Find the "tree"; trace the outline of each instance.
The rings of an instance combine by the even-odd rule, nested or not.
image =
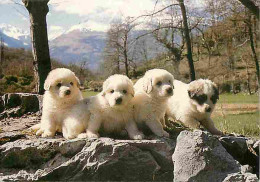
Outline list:
[[[192,49],[191,45],[190,34],[189,36],[190,33],[188,25],[186,11],[184,3],[184,0],[179,0],[179,2],[182,14],[184,30],[185,35],[185,39],[187,51],[187,57],[189,65],[190,71],[190,80],[192,81],[196,79],[195,76],[195,71],[193,63],[192,54]]]
[[[114,64],[116,69],[115,68],[116,72],[119,72],[120,68],[120,63],[123,63],[125,69],[125,73],[128,77],[129,75],[130,63],[132,60],[130,57],[130,51],[132,47],[131,33],[134,28],[137,25],[132,22],[131,17],[127,17],[121,21],[115,22],[110,25],[110,29],[108,31],[108,38],[106,43],[105,56],[106,61],[110,61],[110,63]]]
[[[50,1],[48,0],[23,0],[23,2],[30,15],[30,21],[31,25],[30,29],[31,31],[32,49],[34,60],[33,64],[34,66],[35,77],[36,83],[36,92],[40,94],[44,94],[44,83],[47,76],[51,69],[51,63],[49,51],[48,40],[47,31],[46,16],[49,10],[47,3]]]
[[[259,10],[258,6],[255,5],[253,1],[249,0],[239,0],[242,4],[250,10],[257,18],[258,20],[259,18]]]

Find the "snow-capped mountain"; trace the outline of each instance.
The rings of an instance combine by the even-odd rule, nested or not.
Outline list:
[[[30,48],[31,46],[31,40],[29,31],[27,31],[23,30],[11,25],[7,24],[0,24],[0,35],[4,40],[5,44],[10,47],[14,47],[19,48],[23,47],[24,48]]]
[[[76,64],[82,61],[88,61],[88,66],[92,69],[98,68],[99,64],[103,60],[102,55],[104,50],[106,38],[106,32],[97,30],[105,29],[101,28],[103,27],[91,26],[96,28],[94,29],[90,29],[87,23],[82,23],[71,27],[67,30],[65,30],[61,27],[57,27],[53,26],[49,27],[48,32],[50,54],[51,58],[53,58],[65,64],[73,63]],[[29,33],[27,31],[23,31],[13,26],[0,24],[0,37],[3,37],[5,44],[9,47],[22,48],[26,48],[31,49],[31,42]],[[148,59],[155,57],[159,53],[164,51],[163,47],[156,42],[152,36],[144,37],[146,46],[148,50]],[[141,34],[146,33],[140,30],[135,32],[134,31],[135,36]],[[137,60],[142,60],[141,55],[135,55]]]

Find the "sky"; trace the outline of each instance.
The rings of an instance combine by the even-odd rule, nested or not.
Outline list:
[[[132,17],[136,17],[144,14],[148,14],[155,11],[168,3],[174,2],[174,0],[160,0],[155,9],[155,4],[156,0],[50,0],[48,4],[49,8],[49,12],[47,15],[47,21],[49,36],[60,34],[71,29],[84,24],[85,27],[94,30],[101,31],[105,31],[109,28],[109,24],[114,20],[122,16],[126,17],[128,16]],[[24,30],[29,31],[30,24],[29,19],[29,15],[26,9],[23,5],[22,0],[0,0],[0,24],[4,23],[13,25]],[[186,2],[191,6],[198,7],[202,5],[203,0],[190,0],[190,2]]]

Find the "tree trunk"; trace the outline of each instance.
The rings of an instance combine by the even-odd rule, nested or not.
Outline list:
[[[250,10],[257,18],[258,20],[259,18],[259,10],[258,6],[255,5],[253,1],[249,0],[239,0],[242,4]]]
[[[190,71],[190,80],[192,81],[196,79],[195,76],[195,71],[193,62],[192,53],[191,42],[189,32],[190,32],[189,29],[187,20],[186,11],[184,3],[184,0],[179,0],[179,4],[181,9],[183,19],[183,23],[185,36],[185,40],[187,48],[187,57],[189,65]]]
[[[48,40],[47,31],[46,16],[49,10],[47,3],[50,1],[48,0],[23,0],[23,2],[28,11],[30,15],[30,21],[31,25],[30,29],[31,31],[32,49],[34,60],[33,64],[34,66],[35,75],[36,83],[36,92],[40,94],[44,94],[44,83],[47,76],[51,69],[51,64],[49,52]]]
[[[124,44],[124,52],[123,50],[124,57],[125,71],[126,76],[129,76],[128,63],[127,47],[127,34],[125,35]]]
[[[259,69],[259,65],[257,55],[255,50],[254,39],[253,35],[252,26],[251,22],[249,23],[248,24],[249,32],[250,44],[253,58],[256,66],[256,70],[258,85],[259,88],[260,84],[260,77],[259,73],[260,75]]]

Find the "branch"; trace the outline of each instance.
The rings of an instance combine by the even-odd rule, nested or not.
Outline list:
[[[257,18],[258,20],[259,18],[259,10],[258,6],[255,5],[254,2],[253,2],[250,0],[239,0],[240,2],[241,3],[251,11]]]
[[[145,17],[152,16],[161,12],[170,7],[175,6],[180,4],[172,4],[170,5],[169,5],[157,11],[150,14],[142,15],[139,16],[134,19],[131,23],[132,23],[138,19],[142,17]]]

